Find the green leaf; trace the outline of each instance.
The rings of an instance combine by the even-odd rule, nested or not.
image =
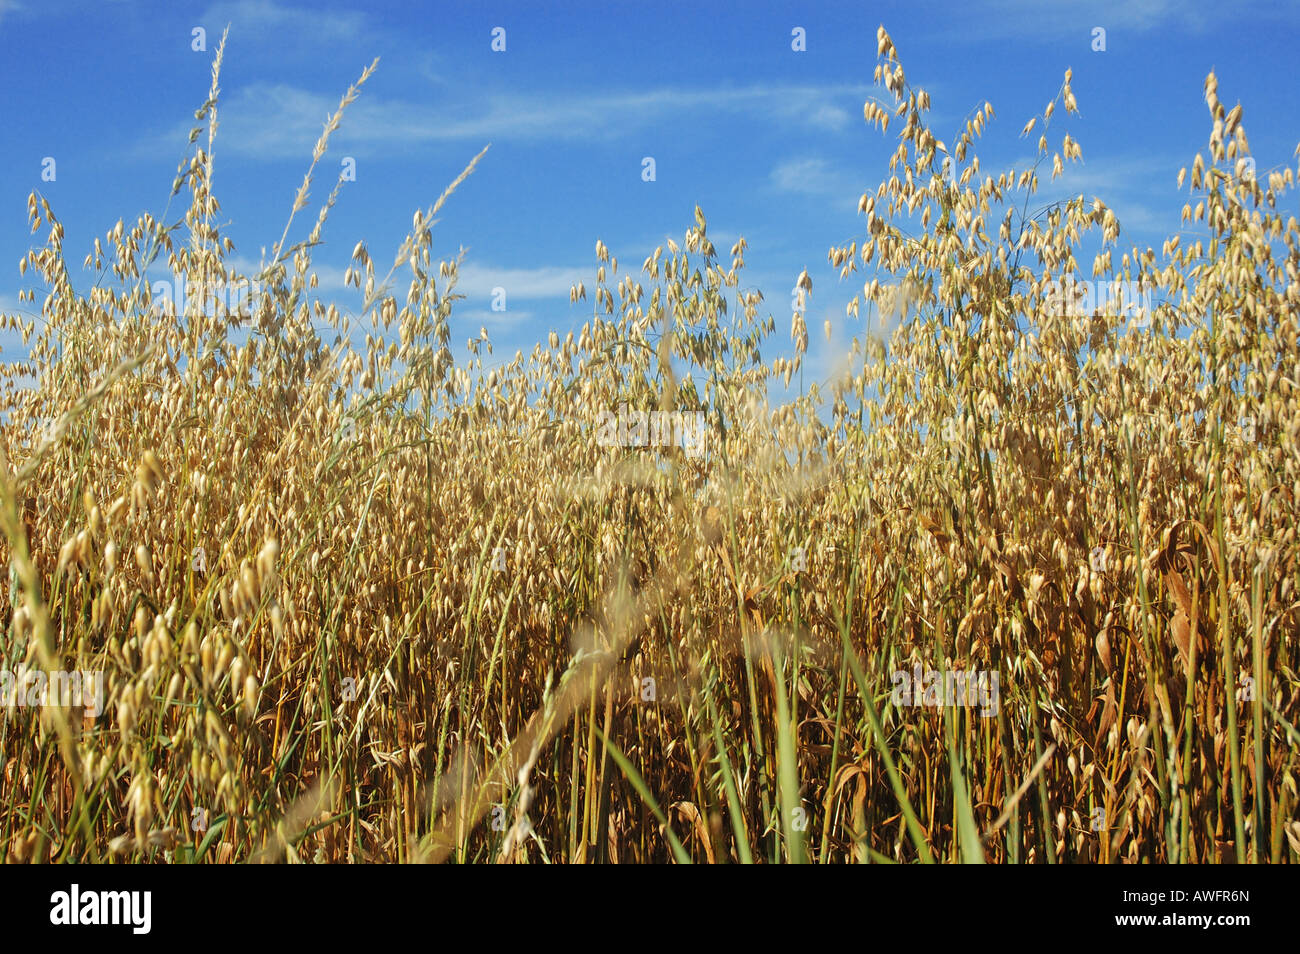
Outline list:
[[[674,855],[679,864],[692,864],[691,859],[684,846],[674,833],[666,816],[649,790],[640,774],[616,745],[608,739],[599,727],[595,727],[595,731],[605,746],[608,752],[628,780],[657,819],[664,827]]]

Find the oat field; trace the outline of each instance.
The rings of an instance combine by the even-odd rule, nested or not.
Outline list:
[[[1061,123],[1078,110],[1069,74],[1040,116],[999,118],[988,103],[946,144],[929,127],[930,95],[911,84],[883,27],[865,123],[897,150],[861,202],[862,238],[829,248],[829,261],[862,290],[844,317],[857,336],[832,380],[798,386],[810,335],[801,310],[747,288],[744,241],[716,249],[701,208],[676,243],[617,254],[597,240],[591,280],[571,293],[592,312],[581,331],[498,361],[487,335],[452,341],[459,261],[434,256],[434,217],[491,151],[479,152],[433,206],[419,210],[393,264],[358,244],[347,276],[367,300],[355,314],[318,295],[311,257],[339,191],[308,201],[328,139],[375,68],[365,71],[326,127],[288,221],[316,220],[306,242],[274,244],[259,275],[234,275],[212,184],[221,50],[173,196],[173,216],[115,223],[84,259],[104,280],[78,294],[69,275],[82,261],[44,197],[29,200],[33,250],[21,262],[41,321],[4,318],[31,346],[0,381],[0,525],[9,577],[3,609],[6,692],[0,728],[0,851],[10,862],[1051,863],[1295,862],[1298,858],[1300,377],[1300,225],[1285,210],[1298,169],[1252,170],[1242,106],[1223,103],[1213,73],[1204,82],[1206,142],[1186,144],[1187,168],[1171,170],[1188,203],[1162,249],[1124,247],[1114,213],[1083,197],[1037,209],[1038,185],[1084,155]],[[248,308],[155,300],[147,268],[164,266],[202,290],[256,283]],[[982,168],[976,147],[996,130],[1037,152],[1027,168]],[[661,412],[658,442],[634,424],[598,441],[603,414]],[[87,673],[78,698],[49,699],[59,673]],[[896,315],[888,337],[865,333],[867,314]],[[1143,307],[1105,297],[1097,287],[1131,288]],[[1083,304],[1061,291],[1068,275],[1089,283]],[[675,440],[702,420],[699,445]]]

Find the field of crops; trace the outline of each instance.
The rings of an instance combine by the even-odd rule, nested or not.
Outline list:
[[[459,264],[432,256],[432,221],[483,154],[414,223],[392,267],[358,244],[348,276],[368,301],[356,315],[317,295],[311,256],[339,190],[309,211],[307,179],[290,216],[316,216],[310,239],[276,244],[261,274],[235,276],[211,185],[218,69],[173,194],[188,209],[178,230],[151,216],[113,227],[86,257],[107,279],[80,295],[68,275],[82,264],[45,199],[31,196],[34,250],[22,262],[42,321],[5,318],[31,345],[0,383],[0,542],[10,574],[3,604],[0,851],[10,861],[243,862],[1295,862],[1300,856],[1297,782],[1300,711],[1300,507],[1300,225],[1281,209],[1297,170],[1254,173],[1240,107],[1224,108],[1213,73],[1205,81],[1207,141],[1178,178],[1189,204],[1162,249],[1123,247],[1112,211],[1083,197],[1034,211],[1037,184],[1083,155],[1059,121],[1078,110],[1068,72],[1051,106],[1023,128],[1039,159],[1027,169],[982,168],[975,150],[996,115],[987,104],[946,144],[928,127],[929,94],[912,86],[883,27],[866,121],[898,149],[862,202],[863,238],[828,255],[862,289],[850,312],[894,315],[888,337],[859,333],[831,381],[798,386],[810,336],[802,305],[744,290],[745,241],[715,249],[701,208],[678,242],[617,257],[599,241],[590,284],[571,293],[593,311],[580,331],[498,362],[485,333],[464,347],[450,339]],[[183,305],[154,294],[151,265],[187,280]],[[315,159],[371,73],[365,72],[324,131]]]

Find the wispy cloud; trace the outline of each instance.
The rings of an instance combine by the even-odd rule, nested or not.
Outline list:
[[[851,126],[850,104],[861,104],[870,86],[843,84],[822,86],[764,85],[708,90],[661,88],[642,92],[533,94],[465,93],[442,97],[454,107],[363,95],[346,116],[338,138],[356,153],[368,155],[395,147],[463,140],[611,140],[657,124],[665,117],[691,112],[745,114],[774,121],[780,127],[839,131]],[[300,158],[308,153],[340,99],[337,93],[319,93],[289,84],[258,83],[241,88],[223,103],[222,124],[225,151],[261,158]],[[163,136],[152,136],[140,149],[149,152],[184,141],[189,126],[177,126]]]
[[[8,315],[19,314],[30,316],[37,307],[36,305],[25,302],[19,302],[17,296],[0,293],[0,314]]]
[[[490,298],[497,287],[506,290],[507,301],[511,298],[535,299],[540,298],[562,298],[567,303],[571,286],[577,282],[592,283],[595,269],[586,266],[574,267],[547,266],[532,268],[496,267],[467,263],[461,266],[455,292],[470,298]]]
[[[1228,0],[1215,4],[1189,4],[1181,0],[1092,0],[1088,2],[1064,4],[1044,3],[1040,0],[991,0],[977,7],[972,6],[951,32],[950,36],[968,41],[984,41],[992,37],[1042,37],[1078,33],[1086,40],[1090,38],[1092,29],[1099,26],[1108,31],[1143,33],[1166,28],[1195,33],[1204,33],[1223,20],[1244,17],[1295,21],[1300,13],[1293,4],[1278,4],[1268,0]]]
[[[26,360],[29,348],[23,343],[21,333],[10,329],[0,330],[0,364]],[[26,321],[33,319],[39,306],[19,301],[16,296],[0,293],[0,314],[8,316],[18,316]]]
[[[856,210],[861,194],[868,188],[865,179],[849,172],[822,158],[804,157],[781,161],[769,175],[769,183],[778,190],[831,200],[835,208],[850,211]]]
[[[269,0],[229,0],[214,4],[205,11],[201,18],[202,24],[210,31],[215,30],[219,33],[229,22],[233,33],[238,32],[241,43],[252,44],[260,38],[283,48],[287,37],[310,37],[313,41],[326,40],[355,40],[365,25],[363,15],[351,11],[308,9],[282,5]]]
[[[771,183],[781,190],[817,195],[844,194],[855,189],[861,193],[861,187],[854,184],[857,180],[847,173],[834,167],[830,162],[821,158],[799,158],[781,162],[773,170],[770,176]]]
[[[1177,217],[1161,213],[1149,200],[1163,201],[1171,207],[1178,202],[1176,178],[1180,162],[1174,158],[1156,155],[1137,156],[1098,156],[1088,160],[1085,164],[1071,163],[1056,180],[1050,180],[1047,175],[1041,176],[1039,198],[1044,205],[1059,198],[1081,194],[1098,197],[1113,209],[1126,233],[1137,231],[1143,233],[1177,229]],[[1016,168],[1026,168],[1031,164],[1022,160]]]

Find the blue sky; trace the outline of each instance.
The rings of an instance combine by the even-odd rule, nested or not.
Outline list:
[[[360,296],[341,284],[349,253],[362,238],[385,271],[419,207],[425,209],[483,146],[492,143],[478,170],[447,203],[434,232],[436,253],[445,259],[468,247],[451,338],[458,349],[485,324],[501,359],[590,318],[592,305],[567,300],[573,281],[594,287],[597,238],[633,271],[668,236],[680,242],[700,204],[722,257],[739,234],[749,240],[745,285],[763,290],[781,342],[788,342],[791,286],[805,266],[815,283],[808,313],[813,362],[829,363],[855,329],[843,312],[861,281],[841,281],[826,259],[828,247],[863,238],[857,198],[889,175],[886,161],[896,142],[863,122],[862,105],[871,93],[878,24],[889,30],[911,82],[930,91],[935,132],[951,143],[969,113],[989,100],[997,114],[977,148],[985,173],[1032,162],[1033,141],[1019,138],[1020,128],[1055,96],[1068,66],[1082,117],[1056,112],[1048,139],[1056,149],[1066,129],[1082,144],[1084,162],[1053,183],[1044,169],[1038,204],[1079,192],[1099,196],[1115,210],[1123,227],[1120,248],[1155,246],[1179,229],[1177,171],[1205,148],[1210,126],[1201,84],[1213,67],[1225,105],[1239,102],[1259,169],[1290,165],[1300,134],[1300,86],[1295,76],[1300,4],[1263,2],[1178,3],[1147,0],[1059,3],[1027,0],[945,3],[568,4],[300,4],[293,0],[238,0],[205,5],[168,2],[0,0],[0,169],[0,310],[29,312],[16,264],[32,243],[25,212],[29,192],[40,189],[65,227],[69,259],[79,265],[95,237],[147,210],[161,216],[195,111],[207,94],[213,51],[228,22],[214,185],[239,261],[252,265],[279,238],[321,125],[348,86],[377,55],[380,65],[334,137],[311,194],[326,198],[345,155],[356,158],[357,180],[346,184],[314,258],[323,294],[355,307]],[[315,203],[297,217],[290,241],[302,239],[315,221]],[[20,341],[0,334],[4,361],[21,356]],[[820,335],[827,316],[842,326],[831,346]],[[507,311],[490,310],[491,290],[506,288]],[[40,181],[45,156],[57,160],[57,181]],[[207,30],[207,52],[191,50],[193,28]],[[506,28],[506,52],[491,50],[494,27]],[[656,182],[641,179],[644,156],[656,159]],[[806,52],[791,50],[794,28],[806,31]],[[1091,49],[1097,26],[1106,29],[1106,51]],[[90,273],[73,272],[77,289],[90,287]]]

